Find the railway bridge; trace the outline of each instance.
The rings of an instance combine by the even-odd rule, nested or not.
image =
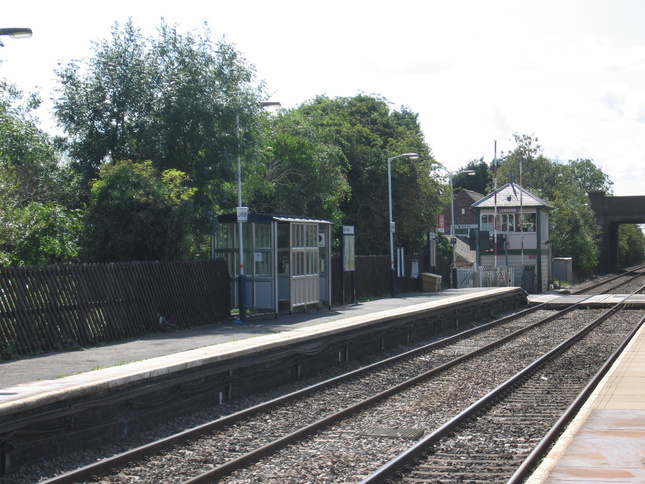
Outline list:
[[[600,268],[609,271],[618,269],[618,227],[622,224],[645,224],[645,196],[607,196],[605,191],[589,191],[591,206],[596,215],[596,220],[602,229],[600,248]]]

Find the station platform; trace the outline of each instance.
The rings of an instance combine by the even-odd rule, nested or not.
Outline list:
[[[525,483],[530,484],[612,483],[645,483],[645,325],[643,325],[616,361],[539,467]]]
[[[20,398],[20,389],[29,383],[30,387],[52,385],[44,382],[63,380],[69,381],[69,377],[89,372],[93,374],[100,370],[126,366],[146,360],[174,355],[193,350],[213,347],[208,351],[216,351],[213,346],[264,336],[268,336],[355,317],[442,301],[490,292],[490,288],[466,288],[462,289],[449,289],[437,292],[403,294],[395,298],[376,299],[324,310],[294,313],[282,313],[276,318],[272,315],[249,316],[245,322],[237,323],[232,321],[201,326],[190,329],[165,333],[73,351],[62,351],[13,360],[0,362],[0,403]]]

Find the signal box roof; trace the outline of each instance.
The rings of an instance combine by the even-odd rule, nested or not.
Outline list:
[[[470,208],[477,209],[500,207],[518,207],[537,208],[542,207],[550,210],[554,208],[553,206],[536,196],[521,186],[511,182],[505,185],[497,190],[497,195],[495,198],[495,191],[489,194],[480,200],[474,203]]]

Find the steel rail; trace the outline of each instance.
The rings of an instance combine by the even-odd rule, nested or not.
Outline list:
[[[575,417],[580,409],[586,402],[589,397],[596,387],[605,376],[615,362],[645,322],[645,316],[641,320],[624,340],[571,404],[560,418],[551,428],[547,433],[509,479],[506,484],[519,484],[531,473],[535,466],[548,450],[552,444],[556,442],[559,437],[566,427]]]
[[[264,446],[247,453],[235,459],[184,482],[183,484],[206,484],[214,482],[219,479],[245,467],[305,437],[330,426],[335,423],[406,389],[420,383],[457,365],[482,354],[488,352],[505,343],[536,327],[558,318],[578,307],[582,303],[578,303],[561,310],[555,314],[516,331],[484,346],[407,380],[342,410],[332,414],[292,433],[276,440]]]
[[[196,439],[210,432],[218,430],[231,425],[236,422],[288,403],[316,392],[392,364],[447,345],[523,317],[545,307],[547,303],[543,303],[479,326],[385,359],[276,398],[203,424],[138,447],[48,479],[41,484],[69,484],[89,479],[98,475],[105,475],[115,468],[123,467],[132,461],[137,460],[175,445],[180,445],[190,440]],[[568,306],[556,314],[560,315],[573,308]]]
[[[64,484],[77,482],[99,475],[104,475],[131,462],[176,445],[180,445],[190,440],[194,440],[208,433],[231,425],[239,421],[340,383],[389,365],[450,344],[512,321],[547,307],[549,303],[543,303],[451,336],[324,381],[204,424],[68,472],[44,481],[43,484]],[[252,451],[220,466],[213,469],[200,481],[200,477],[187,481],[192,483],[203,482],[227,475],[305,436],[309,435],[373,404],[435,375],[440,372],[476,356],[520,335],[524,332],[558,318],[584,304],[585,299],[560,310],[550,316],[510,334],[501,339],[424,373],[344,410],[338,412],[293,433]]]
[[[530,376],[542,366],[584,337],[598,325],[623,307],[628,296],[627,296],[574,335],[529,365],[512,377],[484,396],[427,436],[392,460],[387,463],[363,480],[360,484],[382,484],[396,477],[403,468],[412,464],[426,453],[432,446],[452,432],[456,428],[464,423],[511,389],[516,385]]]
[[[507,484],[518,484],[526,478],[538,462],[545,454],[550,447],[559,437],[566,427],[575,417],[580,409],[585,403],[591,394],[610,369],[615,362],[638,332],[645,322],[645,315],[607,360],[555,424],[551,428],[522,463],[507,482]],[[633,294],[642,293],[645,289],[645,285],[632,293]]]
[[[627,270],[624,272],[602,280],[592,285],[585,287],[586,288],[570,293],[573,295],[578,295],[587,293],[588,291],[596,288],[610,283],[616,280],[629,275],[632,274],[631,278],[624,282],[616,285],[612,288],[614,289],[622,285],[643,274],[635,274],[636,272],[645,268],[645,264],[637,267]]]

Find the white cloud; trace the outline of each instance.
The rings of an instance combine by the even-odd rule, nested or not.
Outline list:
[[[184,29],[199,28],[206,19],[216,36],[225,34],[257,69],[258,75],[284,106],[294,106],[318,95],[351,96],[361,92],[378,94],[392,101],[394,109],[404,105],[418,113],[427,139],[437,159],[453,170],[481,156],[492,160],[494,139],[498,141],[498,151],[512,149],[512,133],[536,134],[547,155],[561,159],[591,158],[614,179],[617,194],[641,194],[645,185],[640,166],[645,160],[645,29],[641,28],[645,12],[645,2],[634,0],[534,0],[528,1],[504,0],[451,2],[403,0],[387,5],[365,0],[329,0],[323,4],[289,0],[203,3],[195,0],[142,2],[119,0],[92,6],[92,15],[87,15],[89,3],[78,0],[15,2],[2,6],[4,26],[28,26],[34,29],[34,38],[20,41],[8,40],[0,55],[8,61],[0,65],[0,74],[29,90],[42,85],[45,99],[50,97],[54,68],[61,57],[67,60],[89,55],[90,41],[109,37],[112,23],[133,17],[136,24],[151,33],[163,15],[169,23],[178,22]]]

